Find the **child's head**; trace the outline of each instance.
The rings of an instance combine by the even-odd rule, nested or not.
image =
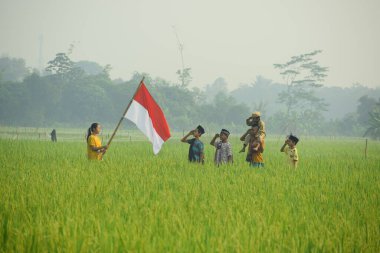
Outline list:
[[[99,134],[101,130],[101,127],[99,123],[93,123],[92,125],[91,123],[90,130],[92,134]]]
[[[205,132],[204,128],[200,125],[198,125],[196,129],[195,128],[193,135],[195,136],[193,137],[197,137],[199,138],[202,134],[206,133]]]
[[[88,127],[87,135],[88,136],[86,137],[88,141],[88,137],[89,138],[91,134],[95,134],[96,135],[100,133],[101,129],[101,125],[98,123],[92,123],[90,127],[89,129]]]
[[[291,148],[292,147],[296,146],[299,140],[296,136],[292,135],[289,135],[288,140],[288,144]]]
[[[255,122],[259,122],[260,121],[261,113],[257,111],[255,112],[253,112],[251,118],[252,116],[253,121]]]
[[[227,130],[225,129],[222,129],[220,133],[220,138],[222,141],[226,141],[228,138],[230,134],[231,133]]]
[[[260,121],[260,119],[261,113],[256,111],[257,112],[253,112],[251,116],[247,119],[246,120],[246,124],[249,126],[258,125]]]

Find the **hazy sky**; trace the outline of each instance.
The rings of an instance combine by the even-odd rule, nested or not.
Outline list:
[[[0,0],[0,54],[25,58],[28,66],[38,67],[39,57],[39,35],[43,34],[43,58],[45,62],[52,59],[57,52],[67,52],[70,44],[74,42],[73,60],[88,60],[95,61],[103,65],[111,64],[113,68],[111,74],[113,78],[121,77],[127,80],[134,71],[144,71],[171,81],[177,81],[175,71],[181,67],[179,52],[173,28],[174,25],[184,46],[184,55],[185,65],[192,68],[193,81],[191,85],[200,86],[212,82],[218,77],[225,77],[231,90],[241,83],[253,82],[257,74],[281,82],[281,77],[273,67],[273,63],[284,63],[292,56],[319,49],[324,51],[318,59],[322,65],[330,68],[329,76],[326,80],[326,86],[351,86],[355,81],[370,87],[380,87],[380,0],[321,0],[317,1],[299,0],[268,0],[264,1],[252,0],[217,1],[197,0],[190,1],[178,0],[60,0]]]

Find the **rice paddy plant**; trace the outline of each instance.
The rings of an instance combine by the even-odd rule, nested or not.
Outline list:
[[[283,154],[279,152],[283,140],[268,138],[264,154],[265,168],[251,169],[245,161],[245,155],[238,153],[241,143],[235,138],[231,138],[234,150],[234,165],[217,167],[212,163],[214,150],[205,137],[206,162],[204,166],[187,163],[188,146],[173,138],[166,143],[158,156],[154,156],[150,143],[141,141],[113,143],[102,162],[89,162],[86,157],[86,143],[77,141],[53,143],[33,140],[0,140],[0,252],[380,252],[380,142],[369,142],[368,157],[364,158],[364,144],[362,140],[346,139],[334,140],[314,138],[302,140],[298,146],[300,157],[299,167],[295,170],[289,167]]]

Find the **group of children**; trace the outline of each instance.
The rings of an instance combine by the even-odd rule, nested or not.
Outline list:
[[[261,115],[260,112],[255,112],[246,120],[246,124],[251,127],[241,136],[240,140],[244,142],[243,146],[239,153],[245,152],[245,151],[248,146],[248,150],[246,160],[253,167],[264,167],[264,162],[263,153],[265,149],[265,139],[266,135],[264,122],[260,119]],[[233,156],[232,147],[228,140],[230,133],[227,129],[222,129],[220,134],[215,134],[210,143],[216,149],[214,159],[215,165],[229,164],[233,164]],[[192,130],[181,139],[182,142],[190,144],[188,157],[189,161],[204,164],[204,146],[200,138],[205,132],[204,128],[200,125],[195,128],[197,129]],[[108,146],[102,146],[98,135],[102,129],[99,123],[93,123],[88,130],[87,137],[87,151],[89,160],[101,160],[108,147]],[[297,167],[298,161],[298,154],[296,146],[299,140],[295,135],[289,135],[280,150],[288,156],[290,164],[294,167]],[[190,135],[194,138],[189,139]]]
[[[247,145],[248,149],[246,160],[253,167],[258,167],[256,168],[264,167],[264,161],[263,154],[265,147],[265,139],[266,135],[264,122],[260,119],[261,115],[260,112],[255,112],[246,120],[246,124],[251,127],[241,136],[240,140],[244,142],[243,146],[239,153],[245,152]],[[215,134],[210,143],[210,144],[216,148],[214,159],[215,164],[217,165],[233,163],[233,158],[232,147],[228,140],[230,133],[227,129],[222,129],[220,134]],[[205,132],[204,128],[199,125],[196,129],[192,130],[180,140],[183,142],[190,144],[189,151],[189,156],[188,158],[190,162],[204,163],[204,146],[200,139],[200,138]],[[288,157],[291,165],[296,168],[298,163],[298,154],[296,146],[299,140],[295,135],[289,135],[286,140],[280,151],[285,153]],[[192,134],[193,138],[192,139],[188,139]]]

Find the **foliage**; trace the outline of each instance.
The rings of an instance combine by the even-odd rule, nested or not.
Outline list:
[[[380,139],[380,98],[377,104],[376,102],[376,105],[369,114],[369,116],[368,123],[369,127],[365,133],[364,136],[369,136],[375,139]]]
[[[188,86],[192,80],[191,72],[191,68],[183,68],[182,70],[178,69],[176,73],[178,76],[178,78],[183,88]]]
[[[316,97],[327,97],[331,105],[330,110],[334,111],[334,117],[329,117],[313,107],[306,106],[306,100],[296,106],[301,109],[292,114],[286,115],[286,106],[276,103],[276,96],[287,92],[288,86],[276,83],[261,76],[257,76],[253,83],[242,86],[235,90],[228,92],[226,80],[220,77],[203,89],[197,88],[190,89],[181,85],[173,84],[162,78],[153,78],[147,73],[135,72],[129,80],[111,80],[109,73],[111,65],[101,66],[96,63],[84,61],[78,62],[72,61],[66,53],[56,55],[49,65],[51,70],[49,75],[41,76],[37,73],[28,74],[20,81],[10,81],[0,80],[0,124],[14,126],[33,126],[37,127],[50,126],[86,126],[90,123],[97,121],[113,126],[120,118],[126,106],[132,97],[139,82],[145,76],[145,82],[154,97],[163,109],[172,130],[182,131],[193,128],[196,124],[203,124],[206,128],[217,131],[221,128],[227,128],[232,131],[241,132],[246,131],[245,119],[254,111],[261,111],[262,117],[266,124],[268,134],[287,134],[291,131],[297,134],[314,135],[337,135],[362,136],[368,127],[369,113],[376,100],[372,97],[380,97],[380,89],[370,89],[360,85],[349,88],[324,87],[309,91],[307,103],[315,105],[321,101]]]
[[[206,96],[207,102],[212,102],[217,94],[220,93],[227,93],[228,91],[228,85],[225,79],[221,77],[216,78],[213,83],[209,84],[207,84],[204,88],[204,92]]]
[[[164,111],[172,129],[180,130],[192,128],[197,124],[222,124],[226,127],[242,123],[249,113],[246,106],[236,103],[231,97],[221,96],[217,99],[216,104],[204,104],[204,93],[199,89],[188,90],[186,86],[191,78],[189,68],[184,74],[185,85],[174,85],[160,78],[152,79],[149,74],[135,72],[130,80],[114,83],[109,76],[111,66],[107,65],[100,70],[100,66],[89,62],[74,63],[66,53],[58,53],[53,60],[49,61],[47,71],[51,74],[46,76],[40,76],[36,73],[31,74],[22,82],[16,82],[10,83],[0,82],[1,97],[0,104],[0,124],[11,125],[38,126],[38,127],[58,124],[65,125],[80,126],[99,121],[103,123],[114,124],[120,117],[143,77],[149,89]]]
[[[307,122],[303,124],[304,121],[313,117],[321,115],[321,111],[326,110],[326,105],[321,98],[316,97],[314,89],[324,86],[322,85],[328,69],[325,67],[321,67],[318,62],[313,58],[318,54],[322,52],[318,50],[309,53],[291,57],[291,60],[283,64],[274,64],[274,67],[280,70],[286,85],[287,85],[287,89],[278,94],[278,102],[285,106],[285,115],[287,120],[284,125],[285,129],[297,131],[300,126],[302,131],[310,131],[310,125],[314,122]]]
[[[11,58],[7,57],[1,57],[0,60],[0,81],[22,81],[30,72],[28,68],[26,67],[24,59]]]
[[[369,95],[363,95],[365,96],[361,96],[358,101],[359,103],[357,107],[357,112],[359,116],[358,118],[358,122],[363,125],[365,126],[368,125],[368,122],[370,118],[370,114],[375,107],[376,105],[376,99],[373,98],[368,96]]]
[[[64,53],[57,53],[54,59],[48,62],[48,65],[45,70],[49,73],[54,74],[66,74],[70,72],[73,68],[74,66],[74,62]]]

